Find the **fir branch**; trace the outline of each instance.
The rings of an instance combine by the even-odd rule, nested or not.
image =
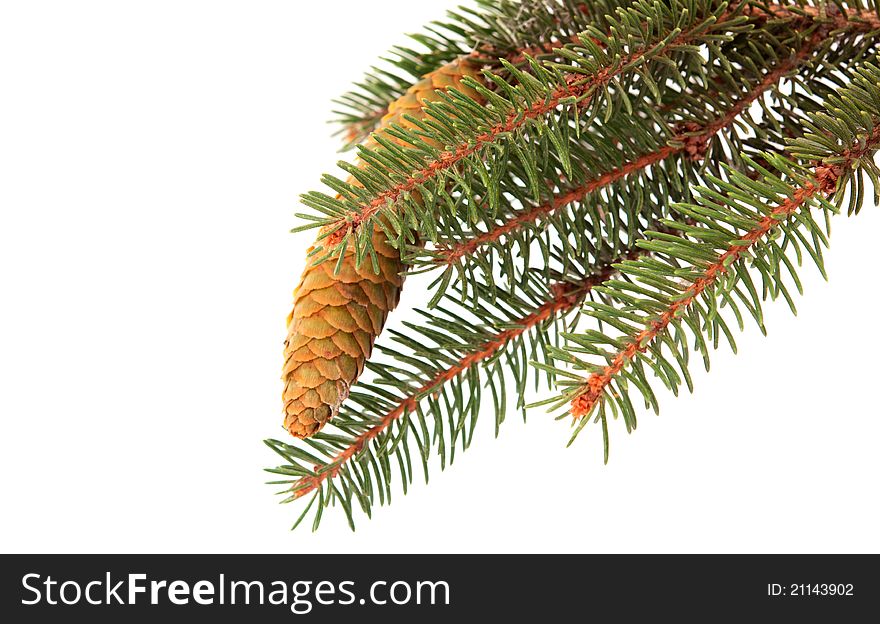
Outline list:
[[[734,137],[736,126],[753,103],[759,101],[766,112],[767,103],[761,97],[771,89],[776,99],[787,103],[791,98],[780,91],[779,83],[782,78],[806,66],[824,66],[835,44],[849,45],[849,37],[868,34],[880,26],[880,21],[874,16],[845,15],[838,11],[828,18],[809,6],[797,13],[782,7],[762,9],[762,15],[782,16],[805,34],[787,56],[782,57],[754,85],[745,80],[746,88],[725,109],[718,109],[714,119],[698,122],[691,121],[669,122],[678,132],[662,145],[647,153],[635,154],[623,163],[603,172],[592,169],[593,175],[569,188],[562,187],[544,202],[512,210],[494,219],[487,220],[487,228],[464,230],[450,227],[449,236],[431,248],[413,247],[413,255],[407,259],[419,272],[438,267],[446,269],[435,282],[437,298],[457,274],[459,283],[470,283],[470,287],[461,289],[463,293],[492,295],[492,290],[482,287],[490,278],[485,273],[493,266],[511,267],[514,255],[540,236],[550,225],[553,237],[565,236],[568,222],[549,218],[562,209],[584,201],[590,194],[607,189],[633,174],[654,170],[653,177],[660,173],[654,168],[671,157],[669,177],[681,169],[684,178],[689,178],[687,162],[703,160],[714,136],[730,128],[729,144]],[[664,204],[656,205],[650,201],[640,202],[625,197],[621,203],[629,214],[635,204],[664,210]],[[784,114],[789,115],[796,107],[811,104],[811,100],[804,94],[791,106],[781,107]],[[589,133],[597,142],[613,139],[614,134],[600,130]],[[658,106],[667,116],[676,111],[677,102]],[[698,100],[715,101],[717,97],[709,93],[698,96]],[[811,88],[818,93],[821,83],[813,77]],[[730,150],[734,159],[741,148],[731,143]],[[764,128],[778,134],[778,122],[768,122],[777,125]],[[592,204],[572,209],[591,212]],[[793,85],[797,85],[800,77],[796,74],[790,78]],[[852,61],[866,52],[849,55]],[[759,8],[749,7],[748,14],[754,14]],[[784,133],[789,136],[794,128],[785,128]],[[745,119],[746,125],[755,126],[754,122]],[[672,197],[683,202],[687,197]],[[490,254],[500,256],[494,262]],[[515,278],[508,272],[507,280]]]
[[[635,427],[634,393],[657,410],[650,372],[676,394],[681,384],[693,388],[688,370],[691,339],[708,367],[708,349],[725,337],[736,348],[725,317],[732,313],[741,328],[747,311],[764,331],[761,301],[782,297],[794,306],[786,285],[789,275],[800,292],[796,266],[807,255],[821,268],[825,234],[810,210],[819,205],[828,217],[849,196],[851,213],[861,205],[865,176],[873,182],[876,200],[880,170],[870,158],[880,142],[880,69],[863,61],[876,48],[880,26],[875,0],[836,4],[703,0],[635,1],[589,1],[589,26],[578,30],[578,43],[564,43],[563,11],[523,20],[501,11],[492,27],[511,43],[500,70],[484,73],[483,106],[451,91],[413,131],[391,127],[389,145],[363,152],[362,189],[326,177],[338,197],[309,193],[305,202],[324,216],[309,218],[325,227],[320,238],[328,257],[350,243],[362,259],[373,253],[362,232],[382,227],[403,260],[418,269],[445,267],[423,323],[404,323],[411,333],[387,330],[401,350],[378,344],[387,361],[367,361],[374,380],[358,383],[329,430],[293,444],[266,441],[288,463],[270,471],[284,476],[286,502],[311,495],[300,521],[313,509],[316,528],[326,507],[340,505],[352,525],[355,503],[369,516],[374,503],[390,500],[395,459],[404,493],[419,459],[427,477],[429,456],[438,454],[442,468],[471,443],[483,393],[493,395],[496,431],[505,414],[505,379],[514,378],[518,408],[523,406],[528,378],[546,375],[562,394],[542,403],[567,404],[576,418],[573,439],[588,421],[601,421],[608,459],[607,417],[622,416],[628,430]],[[563,46],[521,68],[510,62],[524,45],[545,50],[545,32]],[[469,282],[480,294],[464,301]],[[584,320],[599,321],[599,330],[583,327]],[[789,75],[790,94],[778,84]],[[501,53],[485,41],[482,50]],[[427,239],[434,247],[417,251]]]
[[[361,142],[378,127],[389,103],[397,99],[419,78],[460,56],[466,55],[472,60],[488,67],[499,67],[501,58],[521,69],[531,57],[546,57],[566,43],[577,42],[576,35],[592,23],[584,4],[565,0],[477,0],[477,10],[460,7],[458,11],[448,11],[446,21],[434,21],[423,32],[409,36],[422,50],[416,50],[409,46],[395,46],[382,59],[388,68],[374,68],[352,90],[335,100],[342,108],[334,112],[347,141],[342,149],[347,149]],[[606,11],[614,7],[609,4]]]
[[[662,332],[666,331],[672,321],[683,314],[703,292],[728,272],[730,264],[736,262],[752,247],[770,233],[780,220],[786,219],[818,193],[830,193],[836,185],[837,177],[828,168],[816,172],[817,178],[821,172],[821,182],[817,184],[808,183],[798,188],[791,188],[791,197],[776,207],[755,226],[724,252],[705,271],[703,276],[694,281],[673,303],[669,305],[651,325],[630,338],[626,345],[600,373],[595,373],[588,379],[584,389],[571,401],[571,413],[576,418],[582,418],[589,415],[605,392],[609,384],[636,355],[645,353]]]
[[[475,252],[479,247],[496,241],[528,224],[532,224],[541,218],[582,199],[586,195],[605,187],[633,173],[644,169],[684,150],[684,146],[689,139],[683,136],[682,147],[666,146],[629,162],[602,175],[589,183],[566,191],[550,202],[534,206],[521,212],[506,222],[465,242],[460,242],[452,246],[439,248],[435,254],[435,265],[451,265]]]
[[[385,103],[381,104],[373,98],[367,98],[363,93],[347,94],[335,102],[353,107],[356,102],[360,104],[360,112],[356,115],[342,111],[334,111],[339,117],[338,122],[344,125],[342,132],[346,141],[342,149],[347,150],[366,140],[370,134],[381,126],[383,118],[389,113],[389,103],[400,97],[414,82],[399,80],[399,88],[387,89],[381,96]],[[576,44],[580,42],[580,38],[572,34],[566,41],[555,41],[516,47],[503,53],[484,47],[472,50],[464,56],[473,62],[498,71],[497,67],[502,61],[520,70],[527,70],[529,62],[533,59],[545,59],[567,43]],[[440,67],[439,59],[455,60],[456,56],[447,54],[442,56],[435,55],[432,63],[420,65],[421,74],[412,73],[420,77]],[[377,86],[367,83],[362,83],[358,85],[362,91],[372,92],[377,90]],[[368,102],[372,108],[363,107]],[[593,40],[598,45],[602,44],[597,40]],[[375,73],[381,71],[374,68]]]
[[[337,246],[353,231],[388,205],[415,191],[437,195],[425,184],[445,175],[460,163],[479,153],[484,153],[486,148],[525,128],[528,123],[545,117],[563,104],[584,108],[601,89],[617,83],[624,74],[646,75],[641,68],[647,60],[665,57],[678,50],[693,52],[693,44],[701,39],[724,38],[745,24],[745,18],[727,10],[726,2],[712,8],[708,2],[701,2],[698,9],[707,17],[693,16],[681,7],[642,3],[628,11],[621,11],[618,27],[621,35],[627,33],[626,40],[605,39],[606,50],[596,59],[601,50],[591,39],[605,37],[601,32],[581,34],[581,46],[565,50],[566,64],[547,63],[542,66],[533,61],[532,68],[540,77],[529,77],[521,72],[511,71],[519,81],[506,100],[495,95],[496,109],[486,108],[482,110],[485,120],[494,118],[499,120],[475,131],[446,124],[445,132],[452,136],[438,135],[437,142],[452,145],[448,150],[432,154],[420,167],[412,168],[411,158],[400,161],[400,174],[391,176],[385,170],[369,188],[361,189],[335,181],[334,188],[342,194],[337,199],[321,194],[306,194],[303,201],[327,214],[327,218],[316,219],[312,225],[325,225],[326,244]],[[442,102],[427,106],[427,115],[441,125],[453,111]],[[401,133],[400,138],[414,146],[424,147],[424,141],[414,133]],[[686,28],[672,27],[665,36],[661,23],[665,21],[688,24]],[[490,99],[494,96],[477,82],[473,87]],[[643,23],[642,15],[652,15],[653,22]],[[640,45],[632,45],[640,37],[645,40]],[[386,165],[390,165],[389,154],[384,154]],[[467,98],[458,98],[461,104],[468,104]],[[472,117],[477,109],[468,105]],[[425,123],[426,132],[433,125]]]
[[[453,244],[426,251],[431,264],[438,266],[450,266],[472,255],[481,247],[498,241],[584,198],[588,194],[596,192],[621,180],[634,173],[643,171],[673,156],[685,155],[689,160],[701,160],[705,155],[710,141],[716,134],[731,127],[742,113],[754,102],[769,90],[777,85],[782,78],[799,67],[812,53],[822,40],[822,33],[818,31],[806,39],[798,50],[767,73],[763,80],[752,87],[730,107],[724,114],[701,126],[692,123],[662,147],[638,157],[608,171],[577,187],[566,189],[556,195],[551,201],[518,211],[514,216],[490,229],[477,233],[469,239],[457,241]]]
[[[836,115],[813,115],[808,137],[792,142],[794,154],[822,157],[807,176],[796,174],[797,166],[779,155],[766,155],[778,170],[787,172],[795,181],[784,183],[753,162],[760,179],[756,184],[731,171],[731,182],[714,181],[727,193],[729,213],[720,213],[715,203],[724,197],[716,190],[704,189],[700,205],[678,207],[703,223],[701,228],[681,226],[691,239],[671,241],[654,232],[640,246],[666,256],[670,264],[623,263],[619,268],[623,274],[644,278],[649,291],[614,283],[601,289],[607,296],[627,304],[621,311],[599,306],[592,313],[617,328],[625,330],[647,315],[649,323],[622,339],[594,333],[568,336],[573,345],[569,352],[559,351],[554,357],[593,371],[587,379],[571,386],[564,394],[574,418],[584,420],[600,406],[599,419],[605,420],[605,403],[612,398],[614,411],[621,409],[629,427],[635,423],[625,388],[631,382],[651,404],[655,402],[642,369],[645,363],[674,388],[679,377],[660,354],[660,346],[667,345],[685,372],[686,357],[682,351],[682,337],[673,338],[668,330],[683,323],[697,336],[718,320],[712,292],[727,275],[736,280],[746,279],[739,262],[777,230],[817,199],[823,202],[841,189],[840,180],[850,179],[856,165],[874,172],[878,170],[867,158],[880,142],[880,124],[863,122],[872,118],[858,107],[870,103],[880,118],[880,92],[875,85],[880,71],[871,66],[833,103]],[[754,265],[761,267],[766,278],[777,274],[768,266],[784,261],[782,251],[767,251],[764,258],[752,254]],[[764,197],[786,197],[754,221],[752,214],[739,207],[739,202],[757,207]],[[574,357],[573,352],[601,355],[608,363],[601,368]],[[808,222],[803,215],[786,230],[786,241],[798,240],[810,250],[804,239],[799,237],[794,229]],[[759,301],[754,296],[750,310],[759,319]],[[684,263],[701,269],[696,275],[680,267]],[[729,241],[717,256],[714,251],[725,238]],[[613,353],[599,348],[600,343],[614,347]],[[706,299],[705,308],[696,305],[702,295]],[[775,293],[786,294],[778,281]],[[680,286],[681,277],[690,283],[685,289]],[[818,263],[818,249],[809,251]],[[610,386],[623,375],[617,389]],[[837,142],[848,147],[834,151]],[[829,128],[836,130],[836,136],[828,137]],[[732,291],[733,283],[725,285],[725,292]],[[749,227],[743,235],[735,231]],[[725,294],[724,303],[733,304]]]
[[[426,395],[437,391],[439,387],[468,370],[493,357],[512,340],[554,317],[574,309],[595,286],[610,278],[615,272],[613,265],[617,262],[612,262],[600,267],[592,274],[579,283],[557,283],[550,289],[551,297],[531,312],[512,324],[513,326],[498,332],[490,339],[418,388],[414,392],[398,401],[377,424],[359,435],[329,462],[315,467],[315,474],[303,477],[290,488],[294,498],[299,498],[312,492],[326,480],[335,478],[344,465],[356,456],[372,440],[388,429],[391,424],[403,416],[415,410],[420,399]],[[636,257],[640,252],[634,249],[628,258]]]
[[[466,55],[476,62],[485,63],[487,67],[498,66],[501,59],[520,69],[527,69],[528,59],[555,56],[557,50],[567,44],[580,42],[577,35],[591,25],[601,29],[605,23],[601,16],[626,3],[577,3],[554,0],[540,0],[536,2],[480,2],[476,11],[463,9],[458,13],[450,12],[448,22],[433,22],[426,33],[410,36],[426,50],[422,53],[406,46],[395,46],[384,59],[390,69],[375,68],[351,91],[334,101],[344,109],[334,111],[346,137],[345,150],[362,141],[376,128],[387,111],[387,104],[400,97],[414,81],[461,55]],[[827,11],[840,17],[836,4],[828,7],[751,3],[744,8],[747,15],[779,19],[824,19]],[[853,20],[864,22],[866,29],[877,29],[880,24],[875,16],[857,5],[851,10]],[[543,22],[540,29],[526,27],[530,22]],[[602,45],[597,37],[593,42]]]
[[[322,508],[336,501],[341,503],[352,525],[352,503],[355,499],[368,516],[377,496],[380,503],[390,499],[391,459],[397,456],[404,492],[412,476],[407,438],[415,440],[427,475],[428,441],[433,438],[438,445],[441,463],[445,463],[446,449],[441,421],[435,419],[433,434],[425,426],[422,401],[437,419],[438,400],[446,393],[445,385],[456,385],[450,391],[457,397],[467,390],[460,387],[459,380],[467,379],[472,391],[479,385],[478,369],[483,368],[500,383],[506,369],[513,370],[521,393],[526,374],[523,339],[528,334],[534,345],[546,350],[546,328],[575,310],[585,298],[592,296],[592,288],[612,276],[619,261],[635,258],[650,253],[631,245],[615,260],[601,260],[588,254],[576,263],[583,268],[575,268],[570,257],[560,260],[560,266],[568,268],[558,274],[554,286],[533,291],[523,286],[521,295],[504,298],[505,306],[521,315],[497,321],[498,313],[485,311],[480,316],[491,315],[492,334],[485,334],[463,317],[447,312],[451,325],[443,323],[436,316],[430,320],[441,331],[462,336],[463,342],[450,341],[424,326],[410,326],[430,340],[438,341],[439,348],[427,345],[424,338],[397,336],[402,343],[413,350],[409,356],[383,348],[400,362],[411,365],[418,373],[409,379],[404,370],[377,363],[374,370],[382,372],[377,384],[358,383],[361,393],[352,393],[352,399],[370,413],[345,412],[331,423],[342,435],[324,431],[301,442],[318,452],[317,456],[301,448],[275,440],[266,440],[267,444],[289,463],[269,471],[297,479],[272,483],[288,485],[286,503],[315,492],[300,521],[316,502],[315,527],[320,521]],[[450,448],[454,448],[456,432],[465,427],[464,415],[471,411],[471,430],[477,418],[478,399],[465,405],[446,405],[450,429]],[[505,412],[503,395],[496,395],[496,432]],[[382,390],[380,384],[393,379],[399,394]],[[511,355],[523,349],[523,367],[511,361]],[[471,342],[471,335],[482,336],[479,342]],[[501,357],[508,359],[505,367],[498,361]],[[452,414],[457,410],[462,415],[456,420]],[[428,363],[429,359],[440,363],[439,367]],[[397,434],[392,431],[392,425],[397,425]],[[660,229],[672,232],[658,223]]]

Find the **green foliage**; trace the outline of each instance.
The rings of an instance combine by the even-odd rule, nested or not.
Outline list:
[[[475,11],[459,11],[419,40],[427,52],[396,48],[397,75],[373,74],[355,96],[346,96],[345,123],[369,131],[370,117],[424,72],[473,49],[487,63],[482,84],[472,81],[484,104],[454,92],[428,107],[429,118],[414,131],[391,130],[408,148],[386,142],[372,150],[359,149],[364,166],[340,165],[363,184],[362,188],[325,175],[330,191],[305,194],[307,227],[344,225],[355,233],[345,240],[368,262],[370,227],[384,227],[413,272],[436,272],[424,321],[382,335],[370,377],[358,383],[332,426],[310,439],[293,443],[267,442],[286,462],[270,471],[282,475],[285,499],[311,498],[301,517],[317,528],[325,508],[339,504],[353,527],[356,507],[370,515],[375,504],[389,502],[395,480],[406,490],[418,471],[427,479],[433,456],[443,468],[472,442],[480,406],[492,405],[496,434],[510,408],[523,409],[530,386],[559,389],[543,403],[559,409],[600,389],[574,428],[575,437],[589,421],[601,423],[608,450],[609,420],[620,416],[628,430],[635,429],[640,403],[658,410],[657,385],[674,391],[691,387],[690,367],[695,358],[708,368],[710,351],[723,343],[735,348],[735,332],[751,319],[763,331],[763,304],[781,297],[793,308],[803,260],[821,269],[829,216],[846,202],[849,213],[858,212],[870,181],[876,198],[879,172],[873,160],[880,119],[880,74],[875,59],[880,23],[875,2],[723,2],[716,0],[604,2],[482,0]],[[328,244],[316,253],[330,259],[341,247]]]
[[[827,98],[826,108],[813,114],[802,123],[805,129],[803,136],[789,141],[788,152],[801,161],[820,162],[824,165],[842,168],[837,182],[838,188],[835,198],[840,206],[847,195],[839,190],[848,189],[848,214],[856,214],[861,208],[865,194],[865,175],[870,180],[875,205],[880,203],[880,172],[874,160],[872,147],[877,138],[876,122],[880,115],[880,72],[875,64],[866,63],[853,70],[850,84]]]
[[[363,185],[358,187],[332,175],[323,178],[335,195],[311,191],[302,200],[318,214],[304,215],[311,227],[340,225],[355,218],[358,236],[349,238],[363,258],[371,254],[369,223],[392,222],[395,231],[388,234],[401,241],[435,240],[439,226],[450,219],[476,220],[466,212],[477,205],[476,197],[485,197],[489,215],[496,215],[507,192],[522,193],[515,179],[531,179],[531,190],[559,181],[536,179],[535,155],[555,160],[563,173],[572,175],[570,137],[597,115],[608,120],[619,107],[629,112],[634,94],[658,89],[647,67],[671,63],[670,54],[691,59],[687,66],[702,68],[699,44],[714,45],[716,40],[730,39],[733,32],[749,30],[744,15],[727,16],[725,3],[701,0],[652,3],[645,0],[619,12],[617,19],[607,18],[616,37],[608,38],[595,26],[581,34],[580,44],[565,48],[566,63],[531,61],[528,72],[506,65],[512,80],[488,72],[484,80],[495,87],[493,91],[473,80],[470,84],[489,104],[485,106],[454,90],[441,100],[426,106],[428,120],[417,122],[418,130],[392,129],[387,132],[412,147],[404,151],[388,143],[375,149],[360,148],[359,156],[366,166],[340,165]],[[441,150],[431,146],[426,138],[436,144],[457,146],[455,150]],[[335,257],[341,250],[336,246],[323,252]],[[592,39],[607,38],[603,48]],[[577,118],[576,125],[561,122]]]
[[[828,243],[819,223],[810,213],[817,202],[827,211],[830,207],[819,194],[797,204],[797,212],[775,220],[771,235],[760,239],[728,263],[730,249],[737,249],[751,232],[760,231],[763,220],[809,182],[806,171],[777,154],[763,154],[773,172],[748,159],[748,166],[759,175],[755,178],[727,167],[727,179],[709,177],[709,185],[697,189],[696,203],[675,205],[682,220],[665,220],[663,224],[686,234],[672,237],[662,232],[648,232],[638,246],[652,253],[649,257],[616,265],[621,275],[596,289],[617,305],[585,304],[584,312],[609,328],[565,334],[565,345],[551,349],[551,357],[575,370],[600,375],[609,370],[614,373],[595,408],[596,420],[603,422],[603,431],[607,438],[606,416],[622,417],[628,431],[636,427],[635,393],[644,397],[645,407],[660,411],[651,379],[655,378],[677,395],[682,383],[692,391],[690,343],[708,370],[710,348],[725,342],[736,351],[731,321],[742,330],[745,318],[752,317],[763,333],[762,300],[783,297],[795,311],[791,288],[801,291],[797,272],[803,258],[808,257],[823,271],[822,248]],[[558,384],[565,390],[555,405],[566,404],[588,390],[588,378],[566,378]],[[615,362],[631,346],[645,349],[632,352],[618,372]],[[724,267],[705,289],[699,290],[711,268]],[[588,423],[587,414],[578,421],[574,436]],[[678,312],[667,321],[665,315],[672,309]]]
[[[390,102],[398,98],[418,79],[459,56],[470,54],[490,67],[500,67],[500,59],[520,58],[522,50],[527,48],[538,57],[548,56],[553,47],[568,41],[591,24],[586,13],[582,9],[583,3],[572,0],[527,0],[523,2],[512,0],[477,0],[474,7],[463,6],[448,12],[446,19],[433,22],[425,27],[424,32],[408,35],[413,44],[394,46],[382,60],[385,66],[375,67],[354,88],[334,101],[342,107],[335,112],[335,122],[343,126],[341,132],[347,133],[345,149],[353,147],[374,131]],[[612,13],[615,5],[626,4],[606,2],[600,14]]]
[[[591,287],[612,272],[612,264],[623,257],[605,256],[594,247],[583,246],[578,254],[558,247],[551,252],[552,280],[548,285],[543,271],[527,273],[514,289],[497,293],[492,304],[486,302],[465,306],[451,292],[434,310],[421,312],[425,323],[404,323],[404,331],[388,330],[391,344],[379,345],[380,356],[368,363],[370,381],[360,381],[347,402],[328,427],[310,438],[293,445],[271,440],[266,443],[288,463],[270,471],[289,478],[272,483],[288,486],[289,501],[311,492],[313,480],[321,480],[314,492],[320,506],[339,503],[353,525],[352,509],[357,506],[370,516],[373,504],[390,502],[393,480],[398,479],[405,492],[420,464],[427,483],[431,455],[438,455],[441,469],[453,462],[457,447],[463,452],[470,445],[481,407],[492,402],[496,435],[509,410],[509,394],[518,398],[511,406],[524,411],[524,400],[530,376],[535,385],[551,386],[552,377],[530,364],[537,359],[548,365],[547,355],[562,330],[577,323],[579,303],[594,296]],[[381,429],[374,439],[360,447],[359,440],[373,428]],[[352,460],[337,462],[337,458],[351,448],[359,448]],[[333,478],[320,478],[339,467]],[[635,253],[634,243],[630,243],[629,253]],[[313,518],[316,527],[320,516]]]
[[[827,227],[829,215],[838,211],[828,196],[841,203],[849,190],[849,213],[857,212],[864,196],[864,173],[871,181],[876,195],[878,170],[873,157],[880,139],[880,68],[869,62],[853,71],[849,85],[827,99],[824,109],[803,119],[804,136],[789,140],[787,154],[812,167],[778,154],[764,153],[765,167],[747,158],[747,173],[725,166],[725,179],[708,176],[709,186],[698,187],[696,204],[677,204],[674,208],[684,219],[662,221],[678,235],[649,231],[637,245],[651,256],[616,265],[621,275],[594,289],[617,305],[585,302],[585,313],[611,328],[607,331],[590,330],[566,334],[563,347],[551,347],[550,356],[572,369],[608,379],[601,394],[577,423],[575,437],[594,413],[608,444],[607,416],[622,417],[629,431],[635,428],[637,411],[632,400],[634,394],[642,395],[646,407],[660,411],[651,379],[658,379],[676,395],[682,383],[692,390],[689,368],[691,342],[709,371],[709,349],[724,341],[736,350],[730,319],[742,330],[749,316],[765,334],[761,302],[782,297],[796,314],[791,288],[802,294],[798,271],[804,259],[810,259],[825,276],[822,249],[827,246],[826,231],[813,213],[820,211]],[[564,389],[554,405],[561,406],[589,392],[589,378],[563,377],[558,385]]]

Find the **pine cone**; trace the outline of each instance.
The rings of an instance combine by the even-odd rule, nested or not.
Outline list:
[[[348,396],[350,387],[359,376],[390,311],[398,304],[405,268],[398,251],[389,245],[382,230],[375,228],[371,239],[378,258],[380,271],[376,275],[372,262],[366,261],[356,269],[354,251],[350,246],[344,253],[340,271],[335,275],[336,258],[308,264],[294,293],[294,307],[288,319],[288,336],[285,342],[283,380],[284,426],[293,436],[303,438],[314,434],[337,413],[340,405]],[[450,63],[427,75],[391,104],[377,132],[393,123],[410,129],[414,125],[402,116],[407,115],[417,118],[423,117],[422,102],[438,100],[439,93],[449,88],[454,88],[476,99],[477,93],[461,84],[463,76],[478,77],[478,66],[465,58]],[[369,139],[366,146],[373,146],[375,142]]]

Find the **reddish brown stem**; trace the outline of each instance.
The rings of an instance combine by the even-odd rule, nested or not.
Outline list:
[[[678,136],[671,142],[680,143],[677,147],[667,146],[643,155],[584,184],[566,191],[549,202],[527,209],[503,224],[497,226],[469,240],[438,250],[437,264],[451,265],[463,257],[471,255],[479,248],[517,230],[574,202],[635,172],[643,170],[676,154],[685,153],[691,158],[702,158],[712,137],[732,125],[739,115],[785,75],[804,61],[821,41],[815,37],[806,41],[803,47],[772,71],[752,90],[742,98],[725,114],[701,128],[697,127],[686,133]]]
[[[301,478],[292,488],[295,498],[316,490],[324,481],[336,477],[347,462],[354,458],[364,447],[401,417],[415,409],[421,397],[446,383],[468,368],[491,357],[511,340],[553,316],[573,308],[593,287],[611,277],[615,272],[609,265],[577,287],[561,286],[554,288],[552,298],[521,320],[517,327],[499,332],[476,352],[470,354],[426,383],[410,396],[403,399],[374,426],[359,436],[313,476]],[[812,39],[794,57],[769,74],[758,86],[721,118],[706,126],[698,134],[689,133],[680,137],[682,147],[664,147],[607,173],[581,187],[569,191],[547,204],[533,207],[507,223],[449,251],[450,263],[475,250],[478,246],[496,239],[591,192],[684,150],[699,151],[710,137],[732,123],[741,112],[794,65],[807,56],[816,41]],[[520,128],[526,121],[551,111],[566,97],[580,97],[621,73],[619,69],[614,72],[601,72],[589,80],[571,82],[556,92],[550,100],[534,104],[522,114],[508,117],[506,121],[480,136],[474,145],[464,145],[453,151],[444,153],[439,159],[401,183],[376,197],[359,213],[349,214],[348,227],[354,227],[377,212],[380,207],[466,157],[504,133]],[[666,316],[634,338],[635,342],[619,355],[606,370],[617,374],[632,356],[647,349],[649,343],[671,322],[678,311],[692,303],[725,269],[725,263],[737,258],[768,232],[778,217],[787,216],[819,191],[831,192],[840,175],[841,169],[824,167],[816,170],[818,185],[808,185],[798,191],[764,220],[738,244],[734,246],[696,282],[683,300]],[[834,27],[851,26],[865,30],[880,29],[880,21],[875,16],[858,14],[859,21],[838,20]],[[768,12],[777,17],[791,17],[796,15],[781,7],[772,7]],[[644,54],[640,53],[623,60],[618,67],[637,60]],[[678,45],[687,41],[687,35],[680,35],[671,45]],[[802,12],[817,18],[816,10],[808,7]],[[574,399],[586,401],[585,394]]]
[[[554,212],[563,207],[634,172],[655,164],[683,149],[666,146],[610,171],[591,181],[554,198],[551,202],[533,207],[519,214],[510,220],[468,241],[440,250],[439,264],[452,264],[461,258],[472,254],[476,249],[526,225]]]
[[[493,142],[500,136],[521,128],[527,121],[544,115],[555,109],[563,99],[570,97],[582,97],[594,89],[607,83],[622,72],[624,67],[644,57],[645,51],[621,59],[614,71],[602,70],[588,80],[573,74],[567,86],[556,89],[547,100],[538,101],[520,113],[511,113],[504,122],[477,136],[473,141],[443,153],[436,159],[423,168],[414,172],[404,180],[380,193],[356,211],[349,212],[344,219],[345,226],[336,228],[328,238],[328,244],[336,244],[342,241],[348,231],[355,228],[373,216],[390,201],[395,201],[403,194],[409,192]],[[831,6],[825,9],[813,7],[800,7],[795,11],[788,7],[771,5],[767,7],[748,7],[748,12],[756,17],[791,18],[797,19],[805,17],[811,20],[826,20],[825,34],[832,29],[851,28],[855,30],[866,31],[880,29],[880,18],[871,13],[854,13],[854,19],[845,18]],[[551,205],[542,205],[528,211],[535,219],[556,209]],[[510,231],[502,226],[500,230],[493,230],[480,237],[483,242],[488,242]],[[668,45],[674,47],[688,42],[693,34],[683,33]],[[694,137],[688,137],[682,149],[700,148]],[[735,7],[719,17],[718,22],[723,20],[736,12]],[[742,109],[734,113],[734,117],[755,98],[741,100]],[[813,36],[809,41],[809,46],[815,46],[822,38]],[[722,125],[707,135],[712,135],[725,125],[723,121],[719,120]],[[610,182],[620,178],[612,172]],[[518,223],[526,223],[529,219],[525,218]],[[798,54],[805,53],[803,47]],[[788,70],[781,69],[780,75]]]
[[[549,54],[569,43],[577,44],[581,41],[579,35],[571,35],[567,40],[546,42],[530,46],[521,47],[503,56],[506,61],[515,66],[523,64],[530,58]],[[348,126],[347,139],[352,142],[366,130],[373,127],[388,111],[387,107],[375,110],[368,118],[353,123]],[[492,47],[481,47],[470,52],[468,56],[478,62],[482,61],[487,63],[496,62],[500,55],[494,54]],[[579,9],[586,14],[586,8],[580,5]],[[602,45],[598,39],[593,38],[594,43]]]
[[[565,85],[554,89],[547,99],[536,101],[521,111],[511,112],[504,120],[469,141],[443,153],[424,167],[413,172],[402,181],[379,193],[357,210],[346,214],[344,227],[338,227],[327,237],[330,245],[340,243],[350,229],[354,229],[373,216],[389,202],[395,201],[403,194],[413,191],[420,185],[432,179],[501,137],[522,128],[528,121],[544,116],[557,108],[564,99],[591,97],[591,92],[622,74],[628,67],[644,58],[650,48],[626,56],[615,63],[615,69],[603,68],[588,78],[578,74],[569,74]],[[689,43],[698,27],[691,31],[683,32],[665,46],[668,50]],[[725,12],[717,21],[722,21],[729,16]]]
[[[627,340],[626,345],[601,372],[593,373],[585,383],[583,391],[571,401],[571,413],[576,418],[587,416],[598,403],[610,383],[637,354],[645,353],[658,336],[707,289],[729,270],[730,265],[740,259],[742,255],[768,234],[776,224],[792,215],[817,194],[829,195],[835,191],[839,178],[851,163],[862,156],[880,140],[880,126],[876,126],[863,146],[843,153],[844,162],[834,166],[818,165],[813,172],[817,184],[807,183],[798,188],[791,188],[786,199],[759,221],[757,225],[723,252],[716,261],[709,265],[698,279],[650,325]]]
[[[545,303],[518,321],[515,326],[499,332],[481,346],[479,350],[469,354],[425,383],[416,391],[399,401],[397,405],[384,416],[380,422],[360,435],[347,447],[339,453],[315,475],[301,478],[292,488],[295,497],[299,498],[315,490],[326,480],[336,477],[345,464],[354,457],[373,439],[386,430],[395,421],[416,409],[419,400],[426,394],[438,389],[466,370],[492,357],[510,341],[550,318],[574,308],[590,291],[593,287],[605,281],[615,274],[614,264],[625,259],[632,259],[646,252],[635,250],[604,266],[578,284],[556,284],[551,290],[551,295]]]

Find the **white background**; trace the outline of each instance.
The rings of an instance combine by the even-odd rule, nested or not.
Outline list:
[[[0,17],[0,286],[0,463],[3,551],[264,552],[778,552],[880,552],[878,368],[876,263],[880,210],[869,204],[858,218],[835,220],[827,285],[812,268],[803,272],[806,290],[796,320],[782,303],[767,305],[769,339],[751,327],[739,339],[741,354],[716,353],[711,375],[696,374],[696,393],[677,400],[664,396],[660,418],[645,413],[634,436],[613,422],[611,465],[602,466],[599,429],[591,428],[567,451],[568,426],[535,411],[526,426],[513,414],[496,441],[486,417],[471,450],[427,486],[420,482],[352,534],[338,513],[328,514],[320,532],[287,532],[300,507],[278,505],[261,468],[278,463],[261,439],[282,436],[279,375],[285,319],[310,235],[290,236],[299,193],[318,187],[318,177],[339,159],[328,125],[331,98],[343,92],[381,52],[451,6],[448,0],[337,2],[3,2]],[[422,282],[410,280],[394,322],[406,317],[406,301],[422,303]]]

